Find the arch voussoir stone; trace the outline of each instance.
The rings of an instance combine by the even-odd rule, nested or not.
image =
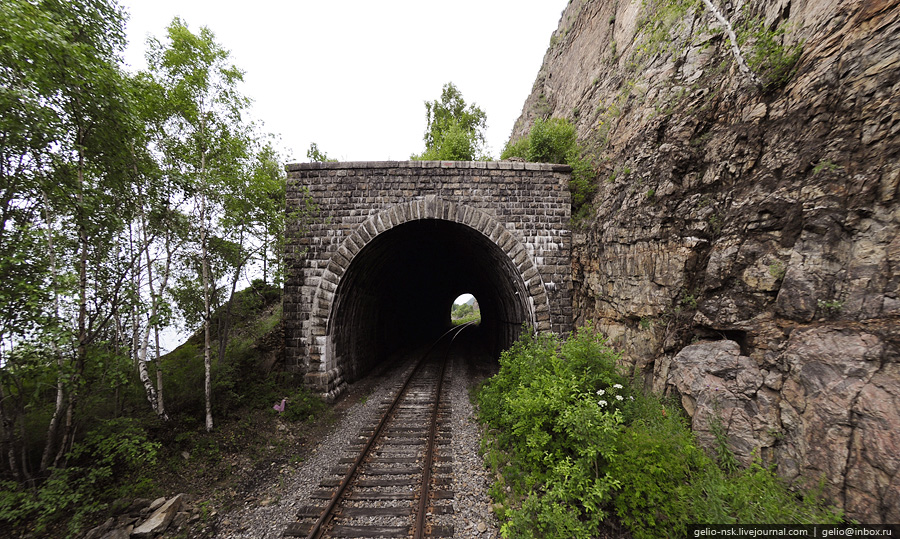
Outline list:
[[[391,228],[390,226],[385,226],[383,219],[382,214],[378,214],[371,219],[376,233],[376,236]]]
[[[351,254],[355,256],[359,251],[363,245],[360,238],[356,234],[352,234],[343,242],[342,246],[348,250]]]

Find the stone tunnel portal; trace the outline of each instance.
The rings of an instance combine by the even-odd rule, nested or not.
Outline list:
[[[428,219],[405,223],[378,236],[357,254],[338,286],[326,332],[330,356],[342,366],[346,378],[353,379],[363,374],[398,350],[432,341],[451,326],[449,315],[453,300],[464,292],[470,292],[478,299],[483,317],[476,331],[480,345],[494,357],[515,341],[524,323],[534,328],[535,322],[526,287],[513,261],[491,240],[468,226],[444,220]]]
[[[570,170],[567,166],[512,162],[417,162],[308,163],[288,166],[287,199],[288,215],[312,202],[320,211],[312,221],[287,220],[285,250],[286,277],[284,298],[285,352],[288,367],[304,373],[307,385],[333,399],[344,387],[399,350],[433,338],[449,328],[452,301],[462,293],[472,293],[480,304],[482,319],[477,331],[481,347],[495,355],[514,341],[525,324],[536,331],[568,332],[571,328],[570,196],[567,189]]]

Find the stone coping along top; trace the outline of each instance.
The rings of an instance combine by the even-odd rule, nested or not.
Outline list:
[[[355,169],[377,169],[392,168],[425,169],[441,168],[448,169],[518,170],[544,171],[551,172],[571,172],[572,168],[568,165],[562,164],[538,163],[514,161],[414,161],[375,161],[294,163],[286,165],[287,171],[330,170]]]

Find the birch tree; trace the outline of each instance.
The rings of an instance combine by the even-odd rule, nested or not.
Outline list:
[[[199,289],[202,300],[202,328],[204,336],[204,389],[206,409],[205,425],[207,430],[213,429],[211,368],[212,352],[211,322],[216,282],[212,263],[214,254],[212,245],[226,198],[249,155],[248,126],[241,120],[250,102],[236,90],[244,74],[229,62],[229,52],[221,47],[210,30],[204,27],[194,34],[183,21],[176,17],[167,29],[165,41],[150,39],[148,57],[151,74],[164,90],[172,113],[166,120],[166,134],[161,143],[166,159],[177,173],[183,175],[192,193],[193,225],[196,231],[199,268]]]
[[[152,410],[164,421],[169,420],[164,406],[162,366],[160,360],[159,330],[172,322],[169,294],[177,269],[177,254],[187,242],[189,227],[185,213],[188,188],[178,168],[170,166],[162,150],[167,138],[167,121],[172,112],[163,87],[148,73],[139,73],[134,78],[133,99],[143,126],[140,139],[133,143],[135,183],[139,201],[136,215],[129,227],[129,248],[139,259],[132,274],[132,290],[138,301],[134,302],[132,314],[132,352],[138,375]],[[151,378],[148,366],[151,362],[151,335],[154,339],[152,362],[156,365],[156,383]]]
[[[4,445],[9,452],[16,443],[8,438],[30,397],[23,393],[25,387],[48,372],[56,373],[56,397],[40,467],[42,471],[59,462],[72,440],[76,409],[90,348],[107,330],[112,317],[122,303],[130,263],[118,247],[121,232],[133,212],[127,146],[134,125],[119,56],[124,46],[124,17],[120,7],[105,0],[44,1],[4,0],[0,6],[3,23],[0,33],[0,139],[2,178],[0,308],[3,314],[0,342],[16,345],[17,353],[0,360],[0,395]],[[29,474],[24,452],[20,464],[10,457],[11,470]],[[58,427],[63,426],[62,440],[58,436]],[[45,357],[48,349],[55,360]]]

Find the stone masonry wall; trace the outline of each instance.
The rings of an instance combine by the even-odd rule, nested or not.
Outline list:
[[[342,386],[342,368],[328,354],[328,324],[340,280],[356,255],[370,240],[398,225],[418,219],[440,219],[455,222],[479,231],[505,252],[516,269],[528,295],[531,323],[536,329],[563,332],[571,329],[570,196],[567,187],[570,169],[566,166],[515,162],[410,162],[313,163],[288,165],[287,210],[289,215],[302,205],[307,192],[320,211],[310,224],[291,219],[286,229],[286,272],[284,310],[287,365],[307,374],[307,382],[327,395]]]

